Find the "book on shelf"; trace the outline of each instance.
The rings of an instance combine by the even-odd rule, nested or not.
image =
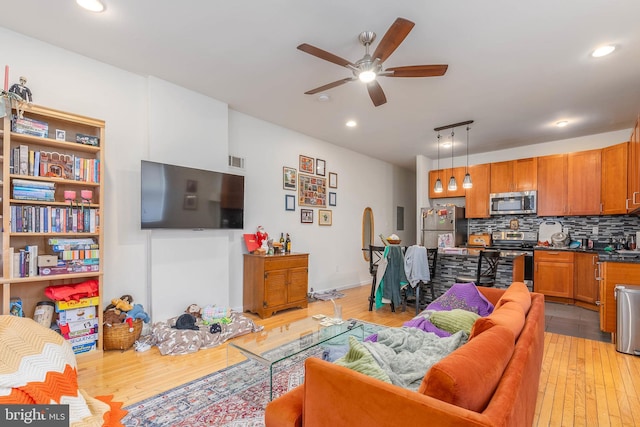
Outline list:
[[[28,152],[29,154],[28,146],[24,145],[20,145],[19,148],[19,163],[18,161],[19,166],[19,170],[18,174],[23,175],[28,175],[29,156]]]
[[[55,189],[55,183],[53,182],[28,180],[28,179],[15,178],[12,181],[13,186],[16,187],[40,189]]]

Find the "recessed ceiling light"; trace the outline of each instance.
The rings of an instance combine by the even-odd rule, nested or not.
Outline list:
[[[591,56],[594,57],[602,57],[608,55],[613,52],[616,48],[614,45],[607,45],[599,47],[592,52]]]
[[[99,0],[76,0],[77,4],[84,8],[85,9],[94,12],[100,12],[104,11],[105,7],[103,3]]]
[[[330,96],[327,94],[323,93],[318,95],[317,100],[320,102],[326,102],[330,101]]]
[[[357,122],[354,120],[350,120],[346,122],[346,126],[352,128],[357,126]]]
[[[452,143],[449,141],[445,141],[447,142],[442,142],[441,145],[443,148],[447,148],[451,147]]]
[[[564,127],[568,125],[569,123],[570,122],[566,120],[562,120],[555,123],[556,126],[559,127]]]

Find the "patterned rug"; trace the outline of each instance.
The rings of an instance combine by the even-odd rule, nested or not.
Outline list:
[[[264,409],[269,401],[270,382],[267,367],[252,360],[248,360],[227,368],[124,408],[130,412],[122,421],[125,426],[147,426],[158,427],[162,426],[191,427],[210,426],[223,427],[264,427]],[[292,357],[276,365],[274,372],[273,389],[274,398],[299,385],[304,381],[304,360],[308,357],[328,357],[332,359],[347,351],[347,337],[343,336],[329,344],[321,345]],[[381,329],[382,326],[362,322],[365,326],[365,337]],[[273,350],[286,353],[289,343]]]

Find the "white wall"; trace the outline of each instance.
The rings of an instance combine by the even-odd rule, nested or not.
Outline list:
[[[37,104],[101,119],[106,121],[104,216],[102,224],[105,235],[104,298],[108,300],[129,293],[152,314],[155,321],[177,315],[191,303],[242,306],[242,254],[246,252],[241,231],[144,231],[140,229],[140,160],[144,159],[228,172],[227,154],[245,157],[246,170],[230,172],[246,175],[245,233],[254,233],[258,225],[263,225],[272,236],[286,231],[292,235],[294,251],[310,253],[309,285],[316,290],[343,288],[370,282],[368,265],[362,258],[361,226],[362,212],[367,205],[373,209],[376,235],[394,233],[396,205],[405,207],[405,231],[399,234],[408,242],[415,233],[415,226],[410,219],[415,209],[415,173],[228,109],[225,104],[152,77],[139,76],[23,36],[0,27],[0,43],[3,47],[3,58],[10,67],[10,84],[23,74]],[[327,172],[338,173],[337,204],[333,209],[333,226],[319,227],[315,208],[314,224],[301,224],[299,205],[293,213],[284,210],[284,195],[293,193],[282,189],[282,166],[297,167],[299,154],[326,160]]]

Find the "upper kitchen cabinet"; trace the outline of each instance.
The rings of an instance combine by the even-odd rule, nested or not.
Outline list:
[[[465,191],[462,185],[463,180],[466,173],[466,167],[457,167],[452,169],[451,168],[438,170],[429,171],[429,195],[430,199],[437,198],[465,197]],[[457,183],[457,190],[451,191],[447,189],[450,178],[453,174]],[[439,193],[434,192],[434,184],[439,176],[443,186],[443,191]]]
[[[568,211],[568,215],[597,215],[601,213],[601,184],[602,150],[600,149],[571,153],[567,154],[567,184],[566,189],[567,193]]]
[[[601,196],[602,208],[601,212],[603,215],[622,214],[626,214],[631,205],[631,201],[627,194],[628,153],[630,144],[625,142],[602,149],[601,188]]]
[[[628,158],[628,177],[627,184],[628,212],[633,212],[640,209],[640,115],[639,115],[629,141]]]
[[[567,181],[567,155],[550,155],[537,158],[537,216],[561,216],[567,214],[567,189],[566,185]]]
[[[516,160],[491,163],[490,193],[498,193],[524,191],[537,190],[537,158],[526,158]]]
[[[491,164],[481,164],[479,165],[469,166],[469,172],[471,176],[473,184],[472,188],[466,190],[465,213],[466,218],[489,218],[490,174]]]

